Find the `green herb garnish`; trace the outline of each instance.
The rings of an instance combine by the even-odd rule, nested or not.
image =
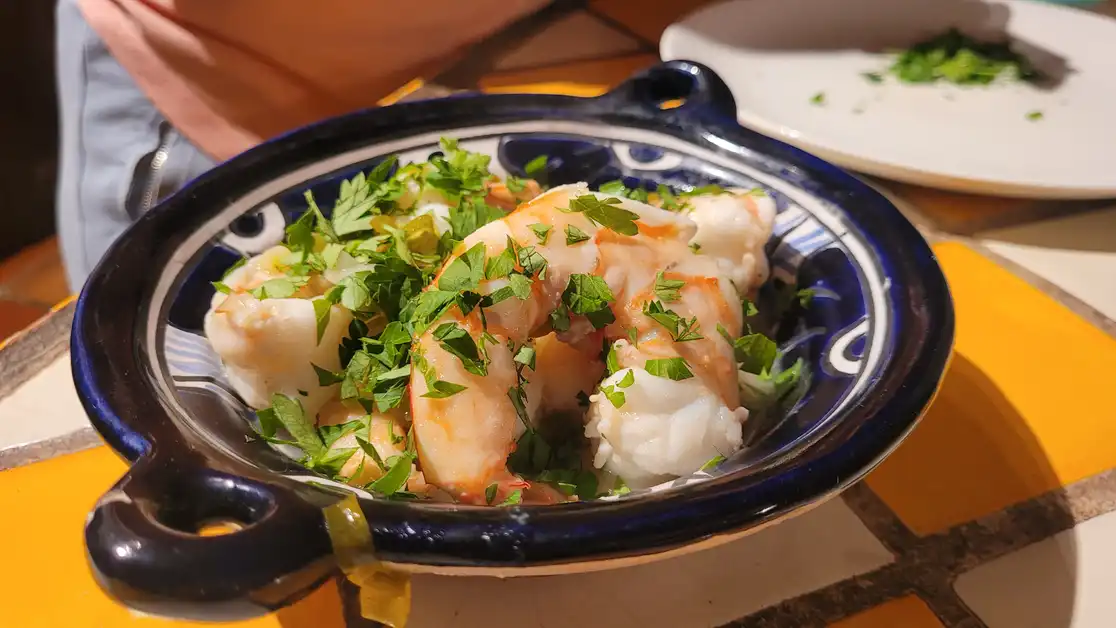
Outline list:
[[[678,381],[692,378],[693,374],[685,360],[679,356],[674,358],[658,359],[653,359],[647,360],[644,367],[646,371],[652,375]]]
[[[589,240],[590,238],[584,231],[571,224],[566,226],[565,233],[566,242],[567,246],[575,244]]]
[[[985,42],[973,39],[954,28],[944,33],[919,43],[899,53],[888,71],[906,83],[930,83],[941,81],[962,85],[987,85],[1000,77],[1009,79],[1035,82],[1043,78],[1026,57],[1016,52],[1009,41]]]
[[[562,211],[584,214],[594,224],[602,225],[622,235],[633,236],[638,233],[638,227],[635,221],[639,218],[638,214],[617,206],[623,201],[614,197],[607,197],[602,199],[590,194],[576,197],[570,201],[569,208]]]

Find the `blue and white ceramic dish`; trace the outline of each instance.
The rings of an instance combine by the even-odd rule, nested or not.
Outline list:
[[[222,378],[219,361],[200,332],[216,279],[242,254],[256,254],[281,240],[285,225],[306,210],[301,192],[310,186],[323,207],[330,206],[340,180],[390,154],[423,162],[443,135],[458,138],[463,148],[493,154],[493,171],[522,175],[526,162],[541,153],[551,156],[550,183],[628,179],[683,185],[763,186],[777,201],[779,214],[769,250],[775,278],[816,288],[817,295],[801,320],[778,338],[787,356],[805,358],[812,374],[807,395],[778,423],[752,427],[751,446],[713,470],[615,500],[542,507],[483,508],[378,500],[359,494],[376,558],[412,571],[522,575],[599,569],[721,541],[829,498],[866,474],[908,434],[936,391],[952,350],[953,314],[947,286],[928,244],[888,201],[852,176],[810,155],[736,125],[734,101],[723,83],[704,66],[673,61],[638,75],[607,95],[592,99],[535,95],[465,96],[403,104],[341,117],[280,137],[213,169],[143,217],[113,246],[79,298],[72,339],[73,369],[81,400],[103,438],[135,465],[91,513],[85,536],[92,565],[107,590],[131,605],[156,612],[193,615],[217,608],[223,616],[282,605],[301,595],[337,567],[321,511],[351,489],[331,485],[251,435],[250,412]],[[221,537],[193,535],[202,520],[235,519],[248,525]],[[672,110],[658,107],[672,98],[685,102]]]

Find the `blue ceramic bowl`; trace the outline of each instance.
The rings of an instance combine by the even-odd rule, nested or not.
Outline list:
[[[251,436],[250,412],[225,383],[216,357],[200,333],[215,281],[236,259],[279,243],[286,224],[305,210],[302,190],[312,188],[321,206],[330,207],[341,180],[393,153],[406,160],[425,160],[443,135],[458,138],[464,148],[493,154],[493,169],[523,176],[525,163],[541,153],[551,156],[548,182],[637,180],[648,183],[762,186],[778,201],[778,219],[769,250],[775,279],[814,287],[818,295],[794,325],[784,325],[778,339],[787,356],[805,358],[812,374],[805,397],[780,420],[750,427],[750,446],[716,469],[616,500],[543,507],[483,508],[379,500],[360,494],[376,558],[411,570],[519,575],[599,569],[737,535],[834,495],[866,474],[908,434],[934,395],[950,355],[954,323],[947,285],[928,245],[890,202],[849,174],[797,149],[737,126],[731,92],[709,69],[684,61],[651,68],[598,99],[534,95],[473,95],[396,105],[333,119],[270,141],[213,169],[146,215],[114,245],[78,299],[72,339],[73,369],[80,397],[103,439],[135,465],[92,511],[85,533],[90,560],[104,587],[131,606],[162,613],[236,615],[293,601],[337,567],[321,509],[347,494]],[[236,533],[213,537],[193,534],[200,521],[232,518],[248,525]],[[671,99],[685,99],[676,109],[658,107]]]

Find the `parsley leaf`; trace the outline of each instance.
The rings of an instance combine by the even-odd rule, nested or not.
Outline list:
[[[355,439],[361,449],[366,455],[367,457],[372,458],[381,471],[386,472],[388,469],[379,453],[373,444],[358,435]]]
[[[583,230],[569,223],[565,228],[566,245],[568,246],[572,245],[589,240],[590,238]]]
[[[582,213],[593,222],[611,229],[623,235],[633,236],[638,234],[638,227],[635,221],[639,218],[638,214],[617,206],[623,201],[614,197],[607,197],[601,200],[591,193],[573,198],[566,211],[576,213]]]
[[[774,341],[763,334],[755,333],[740,337],[733,342],[735,357],[740,364],[740,369],[753,374],[758,374],[770,372],[776,358],[778,350]]]
[[[525,344],[518,350],[513,359],[516,362],[523,365],[535,371],[536,359],[536,352],[534,348]]]
[[[507,299],[513,297],[523,300],[527,300],[531,294],[531,285],[533,281],[524,275],[517,273],[512,273],[508,278],[508,285],[500,288],[485,296],[481,301],[480,305],[483,307],[490,307]]]
[[[674,358],[658,359],[650,359],[645,362],[645,369],[652,375],[668,378],[677,381],[684,380],[693,377],[693,374],[685,360],[679,356]]]
[[[529,277],[536,276],[541,280],[545,280],[548,266],[548,261],[531,246],[519,247],[518,253],[519,261],[525,275]]]
[[[489,205],[485,202],[483,197],[474,197],[463,201],[455,207],[450,207],[449,221],[453,238],[457,240],[462,240],[482,226],[506,216],[506,212],[497,207]]]
[[[455,301],[457,293],[452,291],[429,289],[420,294],[416,299],[414,309],[410,312],[409,320],[414,329],[414,334],[421,334],[433,321],[438,319],[445,310]]]
[[[232,290],[229,286],[222,282],[211,282],[211,284],[215,289],[218,292],[228,295],[232,293]]]
[[[438,289],[453,292],[458,292],[476,290],[484,274],[484,267],[486,249],[484,243],[478,243],[461,255],[455,258],[444,270],[438,282]]]
[[[670,188],[660,183],[655,190],[660,200],[661,207],[669,211],[678,211],[684,208],[684,204],[679,202],[676,196]]]
[[[716,455],[702,466],[698,471],[711,471],[727,459],[722,455]]]
[[[428,392],[424,393],[421,397],[434,399],[447,398],[468,388],[462,385],[438,379],[434,370],[421,354],[415,354],[413,358],[413,363],[415,367],[424,378],[428,388]]]
[[[562,295],[562,302],[566,304],[572,313],[584,315],[595,312],[607,307],[608,303],[613,302],[615,298],[607,283],[600,277],[588,274],[575,273],[570,276],[567,286]]]
[[[280,277],[267,280],[258,287],[249,291],[252,296],[260,300],[269,299],[280,299],[292,297],[306,282],[306,278],[286,277]]]
[[[601,386],[600,391],[615,408],[620,408],[625,404],[626,400],[625,394],[621,391],[616,390],[616,388],[612,386]]]
[[[810,288],[804,288],[797,291],[796,296],[801,307],[805,308],[809,306],[815,295],[814,289]]]
[[[615,344],[610,344],[605,357],[606,370],[609,375],[616,373],[620,369],[617,355],[615,351]]]
[[[488,167],[491,158],[487,155],[467,151],[460,149],[456,140],[443,138],[439,141],[444,155],[430,159],[432,170],[426,174],[425,184],[438,190],[449,199],[458,199],[464,196],[482,195],[487,181],[491,176]]]
[[[680,291],[685,285],[685,280],[667,279],[665,277],[664,272],[661,271],[657,274],[654,289],[655,295],[664,302],[675,302],[680,300]]]
[[[456,323],[449,322],[439,325],[434,331],[434,338],[439,341],[440,346],[445,350],[458,358],[469,373],[480,376],[487,376],[488,360],[482,355],[475,341],[467,331]]]
[[[672,310],[664,308],[660,301],[650,301],[643,307],[643,313],[667,329],[675,342],[684,342],[702,339],[704,337],[699,332],[696,316],[688,320],[683,318]]]
[[[320,344],[322,340],[329,323],[333,304],[328,298],[319,298],[311,300],[315,315],[316,325],[317,343]]]
[[[563,303],[550,313],[549,317],[552,329],[556,332],[564,332],[569,330],[571,323],[568,306]]]
[[[323,368],[315,364],[311,363],[312,368],[314,369],[318,379],[319,386],[325,387],[342,382],[345,378],[345,373],[336,373]]]
[[[619,388],[627,388],[634,384],[635,378],[634,374],[634,370],[629,369],[625,375],[616,385]]]
[[[411,473],[411,468],[416,456],[413,452],[407,452],[393,457],[391,466],[385,474],[368,485],[367,490],[386,496],[390,496],[402,490],[406,485]]]
[[[614,180],[603,183],[598,187],[598,191],[605,194],[620,196],[626,196],[628,192],[628,188],[624,184],[622,180]]]
[[[538,175],[545,173],[547,168],[549,159],[547,155],[543,154],[536,157],[529,161],[525,166],[524,171],[527,176],[531,178],[538,178]]]
[[[499,506],[510,506],[520,504],[522,501],[522,492],[520,489],[516,489],[505,498],[505,500],[500,503]]]
[[[318,428],[319,435],[324,445],[328,450],[334,443],[342,437],[353,432],[367,424],[361,419],[357,419],[340,424],[326,425]]]
[[[279,393],[274,393],[271,398],[272,405],[271,409],[279,423],[285,428],[305,454],[314,459],[319,458],[326,452],[326,448],[312,422],[306,416],[300,401]]]
[[[314,470],[332,477],[337,476],[346,463],[350,460],[357,450],[356,448],[341,448],[327,450],[319,456],[308,460],[307,465]]]
[[[498,255],[489,258],[485,264],[485,271],[484,275],[486,279],[497,279],[506,277],[514,270],[517,259],[515,251],[516,247],[514,242],[509,236],[508,241],[508,247]]]
[[[545,244],[549,236],[549,232],[553,229],[551,226],[540,223],[535,223],[528,226],[536,236],[540,244]]]
[[[314,244],[313,225],[316,216],[312,211],[308,210],[301,215],[297,220],[286,227],[285,232],[285,244],[292,252],[305,254],[313,251]],[[305,194],[308,204],[313,204],[313,195],[308,189]]]

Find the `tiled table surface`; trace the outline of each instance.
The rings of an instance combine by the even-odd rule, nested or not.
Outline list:
[[[816,510],[720,548],[640,567],[586,575],[514,580],[420,577],[415,580],[413,626],[754,626],[1099,628],[1116,624],[1116,401],[1111,394],[1116,368],[1116,203],[1052,203],[971,197],[873,180],[931,239],[950,283],[957,310],[956,354],[939,397],[913,435],[864,482]],[[0,351],[0,470],[0,552],[14,569],[0,570],[1,626],[170,626],[168,621],[134,615],[103,597],[86,569],[80,531],[90,505],[126,468],[88,429],[70,377],[64,343],[71,306],[65,306]],[[653,46],[663,26],[700,3],[663,0],[642,3],[602,0],[545,20],[528,41],[512,42],[488,64],[464,68],[492,91],[548,91],[591,96],[656,60]],[[295,627],[359,625],[349,596],[332,583],[289,610],[238,625]]]

